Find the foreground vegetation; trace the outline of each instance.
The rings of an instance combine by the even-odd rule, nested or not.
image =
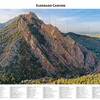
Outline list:
[[[31,80],[26,80],[19,82],[18,83],[15,77],[14,78],[12,74],[6,74],[2,73],[1,75],[0,73],[0,84],[100,84],[100,74],[95,74],[79,77],[70,79],[60,78],[53,78],[47,77],[39,79]]]
[[[93,75],[89,75],[80,77],[73,79],[66,79],[62,78],[58,79],[46,78],[34,80],[27,80],[20,82],[23,84],[100,84],[100,74],[91,74]]]

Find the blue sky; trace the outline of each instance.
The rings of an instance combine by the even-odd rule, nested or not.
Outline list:
[[[49,10],[51,9],[46,9],[42,10],[38,9],[16,9],[18,10],[14,9],[16,10],[5,9],[1,9],[0,12],[0,23],[2,23],[8,21],[8,20],[13,18],[14,17],[24,13],[27,13],[31,11],[37,14],[37,16],[41,19],[46,23],[52,24],[56,26],[63,32],[71,32],[69,31],[73,32],[86,34],[100,34],[100,9],[72,9],[55,9],[55,10],[53,9]]]

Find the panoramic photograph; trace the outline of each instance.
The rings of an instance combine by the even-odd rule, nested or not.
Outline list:
[[[0,84],[100,84],[100,9],[11,9],[0,9]]]

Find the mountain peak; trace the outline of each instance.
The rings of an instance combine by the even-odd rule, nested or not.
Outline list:
[[[13,74],[19,79],[20,76],[22,78],[19,80],[29,79],[40,78],[45,76],[58,77],[72,77],[77,74],[78,76],[83,75],[84,75],[92,69],[96,64],[96,58],[95,58],[93,53],[84,47],[82,46],[73,39],[70,37],[65,38],[61,32],[60,32],[58,28],[50,24],[46,24],[36,16],[33,12],[28,12],[30,13],[21,15],[5,28],[0,35],[4,38],[0,41],[0,63],[1,69],[0,71],[2,71],[2,67],[5,72],[7,72]],[[79,71],[82,70],[82,72]],[[83,70],[84,68],[84,72]]]
[[[31,18],[29,19],[35,18],[33,19],[38,19],[37,15],[35,13],[31,12],[28,12],[30,13],[20,15],[20,17]]]
[[[35,13],[31,12],[30,11],[27,15],[26,13],[26,17],[31,18],[29,19],[34,19],[32,18],[37,19],[38,19],[37,15]]]
[[[31,26],[41,27],[41,26],[43,23],[43,21],[39,19],[35,13],[31,12],[27,13],[29,14],[24,14],[19,16],[20,20],[22,20],[26,23]]]

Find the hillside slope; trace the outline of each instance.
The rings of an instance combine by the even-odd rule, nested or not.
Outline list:
[[[1,30],[0,31],[0,71],[1,75],[4,74],[10,75],[14,77],[17,83],[18,82],[28,79],[37,79],[45,77],[53,77],[51,78],[58,77],[62,77],[67,78],[76,77],[88,74],[93,73],[97,65],[97,60],[94,53],[86,47],[82,45],[71,37],[71,36],[66,37],[62,34],[58,28],[52,25],[48,24],[46,24],[35,15],[35,14],[31,12],[28,14],[24,14],[17,17],[12,20],[6,27]]]
[[[84,46],[88,49],[94,52],[100,61],[100,38],[92,37],[87,36],[83,35],[76,34],[71,32],[68,33],[64,35],[67,36],[69,36],[79,43],[80,44]]]

